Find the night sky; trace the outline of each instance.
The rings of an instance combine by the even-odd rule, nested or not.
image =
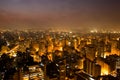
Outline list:
[[[14,29],[26,29],[30,28],[39,29],[48,29],[50,28],[55,29],[59,29],[66,30],[64,29],[76,30],[80,30],[99,29],[113,29],[120,30],[120,0],[0,0],[0,28],[4,28],[9,29],[7,28]]]

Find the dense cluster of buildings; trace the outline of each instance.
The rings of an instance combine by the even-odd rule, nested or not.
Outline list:
[[[1,31],[0,34],[0,74],[0,78],[6,78],[6,77],[12,80],[35,80],[33,79],[42,80],[95,80],[93,79],[98,80],[103,79],[108,80],[109,76],[117,80],[120,78],[120,34],[118,33],[80,33],[64,32],[60,32],[40,31]],[[10,74],[11,72],[15,74],[12,75]],[[2,63],[5,62],[6,64]]]

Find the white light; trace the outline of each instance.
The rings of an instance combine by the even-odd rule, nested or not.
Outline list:
[[[95,28],[94,30],[89,31],[92,33],[97,33],[98,32]]]
[[[94,31],[92,30],[89,32],[94,33]]]
[[[92,78],[90,78],[90,80],[95,80]]]
[[[39,65],[44,66],[44,64],[42,63]]]
[[[68,42],[69,47],[71,44],[71,42]]]
[[[18,55],[14,54],[13,57],[16,57]]]
[[[11,45],[9,44],[11,43],[7,42],[7,46]]]
[[[73,32],[68,32],[71,33]]]
[[[67,68],[70,68],[68,65]]]
[[[57,63],[56,66],[59,66]]]

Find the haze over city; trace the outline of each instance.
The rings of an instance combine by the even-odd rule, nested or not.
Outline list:
[[[114,28],[116,30],[120,30],[120,8],[120,4],[119,6],[120,1],[118,0],[1,0],[0,3],[0,28],[3,29],[33,29],[31,28],[38,29],[50,29],[48,28],[57,29],[62,29],[77,30],[81,30],[98,29],[105,29],[110,30]]]
[[[120,80],[120,0],[0,0],[0,80]]]

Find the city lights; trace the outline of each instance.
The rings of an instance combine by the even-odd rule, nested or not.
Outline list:
[[[117,73],[120,73],[116,71],[119,68],[118,64],[115,64],[118,62],[116,62],[119,58],[120,48],[119,50],[120,41],[119,36],[113,33],[112,33],[111,38],[108,38],[109,35],[106,33],[96,33],[96,31],[94,31],[96,34],[89,33],[89,36],[87,35],[88,33],[81,36],[77,36],[81,34],[68,32],[68,33],[69,34],[65,35],[67,32],[63,32],[58,34],[57,32],[52,32],[46,33],[38,32],[31,32],[32,37],[31,35],[30,37],[30,33],[23,37],[28,37],[21,41],[20,42],[19,37],[14,37],[16,38],[13,42],[8,39],[4,37],[5,38],[0,39],[5,44],[1,44],[1,50],[0,54],[1,56],[1,60],[4,60],[4,55],[6,60],[8,58],[13,59],[12,64],[15,66],[11,66],[16,68],[17,71],[21,70],[20,74],[26,74],[19,76],[24,80],[35,79],[39,78],[42,79],[51,78],[49,77],[57,78],[57,76],[61,77],[61,79],[68,77],[68,78],[73,77],[74,80],[77,77],[82,79],[83,77],[87,79],[84,74],[86,74],[86,76],[92,75],[93,77],[104,76],[110,75],[114,71]],[[15,34],[18,36],[23,33],[18,32],[20,33],[19,34]],[[94,80],[93,78],[89,77],[90,80]],[[23,31],[22,31],[25,35],[27,33]],[[14,35],[14,32],[9,33]],[[53,70],[49,67],[54,67]],[[112,70],[111,65],[114,66]],[[4,35],[5,31],[1,34]],[[76,74],[75,76],[74,74],[74,70]],[[35,64],[39,66],[37,66],[33,65]],[[38,74],[38,70],[40,71]],[[6,65],[9,64],[8,62]],[[21,68],[18,67],[21,66]],[[64,74],[64,75],[61,74],[65,73]],[[118,77],[118,75],[115,76]],[[42,35],[42,40],[41,38]],[[30,73],[33,72],[35,73]],[[42,75],[41,77],[39,76]]]
[[[0,80],[120,80],[120,0],[0,0]]]

